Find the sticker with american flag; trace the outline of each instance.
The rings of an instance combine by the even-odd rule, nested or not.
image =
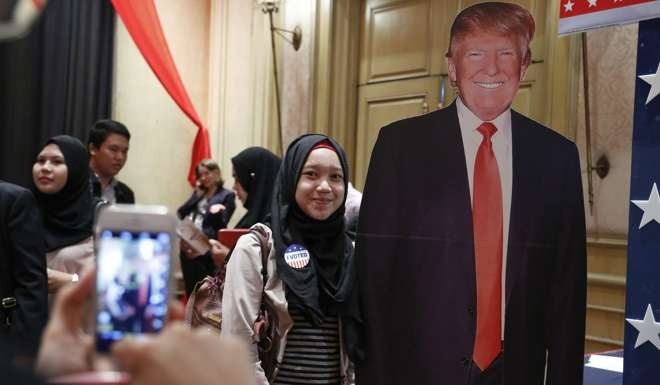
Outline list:
[[[637,22],[643,20],[652,19],[660,16],[660,1],[656,0],[559,0],[559,20],[558,33],[560,35],[584,31],[591,29],[614,25],[619,25]]]
[[[296,244],[292,244],[285,250],[284,257],[286,263],[290,266],[294,268],[299,269],[306,267],[309,263],[310,259],[310,255],[308,250],[304,247],[300,245]]]

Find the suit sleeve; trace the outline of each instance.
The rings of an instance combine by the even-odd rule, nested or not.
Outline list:
[[[390,127],[384,127],[380,132],[372,153],[361,206],[358,226],[355,255],[357,278],[356,282],[363,319],[363,348],[360,354],[363,361],[357,363],[356,372],[358,381],[365,384],[387,383],[381,376],[386,375],[387,347],[382,346],[388,342],[387,330],[382,323],[391,316],[388,296],[382,294],[391,291],[391,279],[395,265],[393,259],[396,254],[396,240],[394,236],[398,215],[398,192],[397,185],[393,183],[393,175],[397,175],[397,160],[394,133]]]
[[[393,180],[398,174],[398,166],[395,131],[393,126],[387,126],[382,128],[372,151],[364,190],[361,203],[358,227],[358,236],[371,239],[373,235],[391,234],[398,217],[398,189]]]
[[[12,333],[20,340],[29,341],[25,349],[35,349],[48,317],[46,264],[45,257],[45,248],[41,218],[34,199],[30,192],[24,190],[17,197],[9,212],[8,225],[8,233],[13,252],[13,269],[12,273],[15,281],[15,288],[14,295],[17,300],[17,307],[14,311]],[[33,353],[28,350],[24,353]]]
[[[193,192],[190,198],[181,206],[177,209],[177,214],[180,220],[184,218],[192,212],[201,198],[196,196],[197,195]]]
[[[548,345],[547,385],[582,385],[586,303],[586,236],[582,185],[579,159],[576,146],[572,145],[565,172],[562,202],[562,218],[561,229],[556,260],[554,267],[550,300],[545,323]]]

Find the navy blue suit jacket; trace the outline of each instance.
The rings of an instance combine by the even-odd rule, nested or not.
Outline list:
[[[382,128],[373,151],[362,202],[356,248],[359,292],[364,318],[366,360],[357,366],[357,385],[414,384],[466,384],[471,368],[476,322],[476,286],[472,220],[469,185],[464,152],[455,103],[445,109],[396,122]],[[582,383],[586,280],[586,257],[584,212],[578,152],[574,144],[560,135],[512,110],[512,192],[506,274],[506,306],[503,361],[503,385],[543,385],[547,352],[548,384],[573,385]]]
[[[217,231],[221,229],[226,228],[229,221],[235,210],[235,194],[231,191],[223,188],[219,188],[216,192],[208,201],[206,207],[210,207],[216,204],[221,204],[226,207],[223,211],[213,214],[207,211],[204,215],[203,226],[202,230],[209,239],[217,239]],[[189,198],[182,206],[178,208],[177,213],[180,219],[184,218],[193,211],[197,209],[197,204],[203,198],[197,196],[194,191]]]

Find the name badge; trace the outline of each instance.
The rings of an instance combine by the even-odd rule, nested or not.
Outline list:
[[[306,267],[309,263],[310,259],[310,255],[307,249],[300,245],[292,244],[285,250],[284,257],[285,261],[289,266],[294,268],[299,269]]]

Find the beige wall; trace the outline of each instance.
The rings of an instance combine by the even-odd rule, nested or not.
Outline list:
[[[627,237],[628,221],[631,153],[637,36],[637,23],[627,26],[606,28],[588,32],[589,74],[592,156],[593,166],[602,154],[606,154],[611,165],[609,176],[601,180],[594,171],[592,176],[594,191],[594,204],[591,212],[588,207],[587,186],[584,105],[582,77],[579,78],[577,125],[577,142],[582,160],[586,210],[587,227],[589,234],[596,237],[609,236],[623,238]]]
[[[301,48],[297,51],[282,38],[276,36],[276,47],[281,64],[280,71],[281,106],[284,143],[284,150],[293,139],[302,134],[315,131],[310,125],[312,101],[312,70],[315,40],[316,1],[306,0],[290,0],[285,3],[281,12],[280,21],[276,22],[278,27],[292,31],[296,25],[302,29],[303,38]]]
[[[190,120],[183,114],[163,88],[137,49],[122,22],[118,19],[116,30],[114,92],[112,117],[126,124],[132,135],[128,160],[119,177],[134,189],[138,203],[166,205],[175,210],[192,191],[186,181],[190,158],[190,152],[196,129]],[[183,82],[195,107],[203,120],[207,118],[208,72],[209,1],[171,0],[157,0],[156,4],[166,38]]]
[[[269,129],[272,125],[273,111],[272,60],[267,16],[254,6],[253,2],[244,0],[227,0],[225,1],[213,1],[211,7],[210,80],[209,122],[213,154],[220,163],[226,181],[225,186],[230,188],[233,182],[230,158],[249,146],[269,146]],[[241,218],[245,211],[237,199],[237,210],[230,221],[230,228]]]
[[[230,158],[248,146],[268,146],[273,117],[272,62],[267,17],[248,0],[157,0],[156,5],[167,41],[183,82],[200,117],[208,126],[213,157],[220,163],[226,187],[231,188],[233,182]],[[118,177],[134,188],[139,203],[163,204],[174,210],[190,195],[191,189],[186,180],[196,128],[175,104],[154,75],[133,43],[122,22],[118,20],[116,35],[113,117],[125,123],[132,132],[131,148],[128,162]],[[245,213],[237,200],[238,209],[230,222],[230,227]]]

